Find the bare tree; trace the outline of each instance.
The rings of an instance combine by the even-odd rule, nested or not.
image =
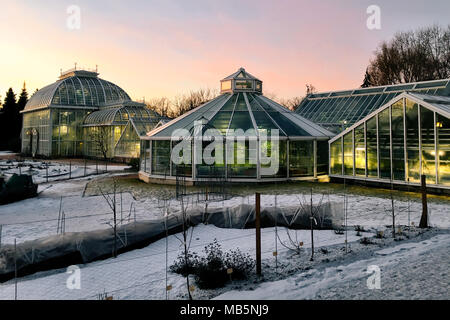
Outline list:
[[[391,186],[389,199],[390,201],[390,206],[385,207],[385,212],[388,216],[392,218],[392,236],[395,240],[396,236],[396,217],[402,213],[410,210],[408,202],[406,206],[402,206],[397,203],[394,196],[394,192],[393,183],[391,179]]]
[[[108,222],[107,224],[110,225],[113,230],[114,241],[113,244],[113,257],[116,258],[117,256],[117,224],[117,202],[116,197],[117,183],[115,179],[113,181],[113,195],[107,194],[109,193],[104,193],[100,187],[101,186],[98,187],[99,191],[111,209],[113,214],[113,219],[112,223]]]
[[[191,232],[189,237],[189,228],[190,226],[189,217],[187,213],[188,205],[188,201],[186,204],[182,195],[180,201],[181,207],[182,229],[182,240],[176,234],[175,236],[181,243],[183,247],[184,264],[185,264],[187,272],[186,277],[186,283],[188,294],[189,300],[192,300],[191,289],[189,275],[189,265],[191,264],[189,252],[193,234],[194,230],[194,227],[191,228]],[[167,230],[167,225],[166,228]]]
[[[91,141],[95,147],[102,155],[105,160],[108,159],[108,155],[110,148],[110,141],[111,137],[110,132],[110,128],[106,126],[100,126],[102,127],[97,127],[90,131],[89,137]]]
[[[196,91],[192,91],[188,94],[183,95],[179,95],[174,98],[172,104],[172,110],[171,117],[177,117],[205,103],[215,98],[218,94],[217,90],[213,90],[208,88],[209,89],[200,89]]]
[[[292,111],[295,111],[299,105],[300,105],[304,98],[305,97],[301,97],[297,96],[289,99],[281,99],[276,102],[280,103],[283,106]]]
[[[386,85],[431,80],[450,78],[450,24],[445,28],[438,25],[437,25],[413,31],[401,32],[396,34],[391,41],[381,43],[375,52],[375,56],[371,61],[366,71],[363,86],[365,87],[369,86]]]
[[[291,226],[297,219],[300,214],[307,214],[309,215],[311,230],[311,261],[313,261],[314,253],[314,225],[318,225],[323,226],[324,219],[324,215],[320,213],[322,207],[323,205],[324,197],[323,193],[319,202],[314,206],[312,198],[313,193],[311,188],[310,201],[307,200],[303,194],[301,198],[297,196],[298,201],[299,205],[290,223]],[[282,241],[277,232],[277,236],[279,241],[281,245],[287,249],[296,253],[296,254],[300,254],[303,246],[303,242],[298,239],[296,230],[290,231],[289,228],[285,228],[287,236],[287,241]],[[292,231],[294,235],[291,234]],[[278,219],[278,215],[276,218]]]
[[[171,113],[171,109],[172,103],[167,97],[163,97],[159,98],[155,98],[146,103],[147,108],[156,112],[160,115],[165,117],[169,117]]]
[[[311,84],[306,84],[306,95],[317,93],[317,90],[315,86]]]

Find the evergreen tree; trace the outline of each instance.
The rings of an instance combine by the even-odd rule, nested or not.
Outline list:
[[[3,105],[3,109],[4,113],[13,113],[16,108],[17,108],[16,95],[11,87],[9,89],[6,93],[6,94]]]
[[[24,82],[22,90],[18,100],[17,103],[19,111],[20,111],[24,110],[25,106],[28,101],[28,93],[26,89],[26,83]]]
[[[372,86],[373,85],[372,82],[372,78],[369,72],[368,68],[367,67],[366,72],[364,78],[363,85],[362,83],[361,88],[367,88]]]
[[[16,151],[20,151],[20,129],[17,128],[18,118],[20,119],[20,115],[18,107],[16,100],[16,95],[11,87],[6,94],[2,109],[0,134],[1,138],[0,143],[0,148],[8,150]]]

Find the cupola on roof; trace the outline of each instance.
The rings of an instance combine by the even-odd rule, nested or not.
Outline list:
[[[236,72],[221,80],[221,93],[227,93],[244,92],[255,93],[262,94],[262,81],[250,74],[245,69],[241,67]]]

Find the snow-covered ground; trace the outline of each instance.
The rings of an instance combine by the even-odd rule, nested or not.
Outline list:
[[[22,278],[18,286],[19,299],[95,299],[96,295],[105,291],[120,299],[165,299],[166,254],[166,240],[162,239],[145,248],[122,254],[118,258],[89,263],[81,267],[81,290],[69,290],[66,286],[66,281],[69,275],[62,269],[49,272],[42,272]],[[242,251],[253,255],[255,243],[255,231],[250,229],[223,229],[208,225],[201,225],[193,229],[191,250],[200,254],[204,247],[216,238],[225,250],[238,248]],[[276,265],[272,254],[275,249],[275,228],[267,228],[262,231],[262,257],[272,268]],[[344,235],[337,235],[332,231],[315,231],[315,247],[332,245],[344,242]],[[174,298],[185,292],[185,278],[169,272],[168,277],[168,284],[173,286],[170,296]],[[181,251],[180,235],[173,235],[168,238],[168,261],[170,266]],[[296,231],[291,231],[290,235],[299,241],[303,241],[305,250],[310,249],[310,232],[306,230]],[[0,285],[0,299],[9,299],[14,297],[14,280]],[[283,243],[288,243],[288,235],[284,228],[277,231]],[[290,255],[287,249],[278,244],[280,254]],[[349,241],[357,240],[356,232],[352,231],[348,236]],[[309,259],[306,251],[302,258]],[[202,296],[198,292],[197,297]]]
[[[343,263],[313,269],[282,280],[264,283],[253,290],[236,291],[232,290],[220,295],[215,299],[234,299],[241,300],[252,299],[256,300],[267,299],[415,299],[439,299],[448,300],[450,296],[450,233],[435,236],[429,239],[413,243],[399,244],[393,247],[375,251],[375,255],[367,257],[358,256]],[[369,266],[376,266],[380,268],[380,288],[368,289],[367,280],[373,274],[367,272]]]
[[[84,163],[75,162],[71,164],[66,162],[29,160],[20,161],[14,160],[0,160],[0,174],[2,174],[8,178],[10,176],[15,173],[19,175],[19,173],[32,175],[35,183],[40,183],[48,181],[64,180],[69,178],[82,177],[87,175],[91,175],[108,171],[109,172],[122,171],[130,167],[128,166],[119,164],[109,165],[105,165],[104,163],[92,164],[93,163],[86,164],[86,171]]]
[[[86,177],[65,181],[58,181],[40,184],[37,192],[41,192],[38,197],[0,206],[0,225],[4,225],[0,243],[13,243],[15,238],[18,243],[25,241],[56,234],[60,209],[61,197],[63,197],[61,209],[65,214],[65,232],[87,231],[105,228],[110,228],[113,217],[110,207],[102,195],[84,196],[86,185],[94,177]],[[386,212],[390,207],[390,199],[352,194],[348,194],[348,225],[359,225],[376,228],[390,224],[392,218]],[[148,197],[135,199],[131,193],[125,192],[117,195],[118,218],[125,223],[131,219],[144,220],[149,220],[164,216],[163,202],[154,197]],[[409,202],[396,200],[395,204],[399,212],[396,217],[396,223],[406,225],[412,222],[419,223],[421,211],[421,204],[418,200]],[[450,202],[436,201],[430,198],[429,205],[431,225],[443,228],[450,228]],[[289,194],[281,195],[262,194],[261,201],[261,207],[275,206],[275,202],[281,207],[298,205],[302,195]],[[225,201],[213,202],[208,204],[208,208],[221,207],[230,207],[245,203],[254,203],[254,196],[237,196]],[[317,204],[322,200],[342,203],[343,199],[341,195],[331,195],[313,194],[313,203]],[[180,201],[172,200],[167,205],[171,213],[180,209]],[[194,203],[195,199],[191,199],[189,206],[197,205],[204,206],[204,203]]]
[[[383,248],[376,245],[362,246],[354,230],[347,233],[349,245],[353,253],[344,256],[343,248],[346,235],[337,235],[332,231],[315,231],[316,262],[309,263],[310,232],[306,230],[289,231],[291,238],[304,243],[304,251],[299,257],[275,240],[275,227],[262,230],[263,268],[266,275],[265,282],[233,283],[225,288],[213,291],[196,290],[193,294],[195,300],[215,297],[225,299],[321,298],[325,299],[384,298],[448,298],[450,233],[446,230],[408,240],[388,243]],[[70,290],[65,286],[69,276],[64,269],[41,272],[18,279],[18,299],[96,299],[97,295],[106,292],[113,295],[114,299],[166,299],[166,260],[169,267],[183,249],[178,234],[167,238],[168,251],[166,256],[166,239],[160,240],[144,248],[119,255],[116,259],[109,259],[81,265],[81,289]],[[40,184],[38,197],[0,206],[1,244],[19,242],[56,234],[61,196],[63,196],[62,209],[66,217],[66,232],[92,230],[111,227],[107,223],[112,221],[112,214],[108,205],[101,195],[84,196],[86,185],[94,177],[86,177],[65,181],[56,181]],[[348,225],[363,225],[369,232],[362,236],[373,237],[375,229],[383,229],[392,222],[386,213],[391,199],[353,194],[348,194]],[[242,251],[254,255],[255,239],[254,230],[222,229],[209,225],[200,225],[193,230],[191,249],[200,253],[205,246],[216,238],[225,251],[238,248]],[[117,195],[118,207],[123,209],[121,215],[125,224],[129,219],[148,220],[163,216],[162,202],[152,196],[135,199],[131,193],[122,193],[122,202]],[[431,224],[445,230],[450,227],[450,201],[430,199]],[[396,206],[399,212],[395,222],[403,225],[420,220],[421,204],[416,199],[409,202],[396,200]],[[298,204],[300,195],[288,194],[281,195],[263,194],[261,206],[292,206]],[[372,264],[380,266],[382,273],[382,290],[368,290],[365,282],[367,266]],[[168,271],[167,284],[173,285],[168,298],[185,298],[185,278]],[[207,207],[224,207],[253,202],[255,196],[247,197],[236,196],[229,200],[209,203]],[[0,299],[14,299],[14,281],[0,284]],[[277,228],[278,234],[284,244],[288,243],[288,232],[283,228]],[[179,210],[180,202],[173,200],[168,203],[170,213]],[[343,201],[343,196],[330,194],[323,201]],[[278,247],[278,268],[275,269],[274,246]],[[313,202],[318,203],[322,198],[322,194],[313,194]],[[427,280],[431,287],[425,290],[421,287]],[[329,253],[321,253],[320,247],[326,247]],[[420,272],[429,269],[429,273]]]

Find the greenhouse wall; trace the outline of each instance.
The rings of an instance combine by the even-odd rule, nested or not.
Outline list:
[[[329,174],[335,176],[360,177],[370,179],[379,179],[389,181],[420,183],[420,176],[425,174],[427,184],[450,186],[450,119],[426,107],[407,98],[403,98],[381,110],[371,117],[330,143],[330,159]]]
[[[82,126],[84,118],[89,112],[85,110],[61,109],[51,109],[52,127],[52,156],[60,157],[59,156],[65,157],[82,156],[83,154],[83,130]]]
[[[51,133],[50,110],[45,110],[30,112],[23,114],[22,143],[22,152],[26,154],[33,154],[37,155],[50,156],[51,150]]]
[[[218,175],[225,176],[230,179],[237,179],[254,180],[263,179],[312,178],[327,174],[328,164],[328,144],[327,140],[318,141],[314,140],[279,140],[278,154],[274,156],[279,165],[277,173],[264,175],[261,169],[270,167],[270,164],[258,164],[257,159],[258,150],[256,141],[235,141],[230,145],[234,155],[227,155],[227,146],[224,141],[222,148],[222,156],[223,162],[216,162],[212,165],[208,163],[202,158],[202,163],[196,164],[194,173],[192,169],[193,155],[191,155],[191,162],[178,165],[178,174],[190,178],[206,178]],[[151,176],[177,177],[177,165],[171,162],[170,156],[173,148],[180,142],[167,140],[143,140],[140,161],[140,170]],[[267,148],[267,156],[272,157],[271,142],[267,141],[259,148]],[[211,141],[203,141],[202,150],[203,154]],[[191,140],[190,145],[191,151],[195,149]],[[215,151],[211,156],[216,157]]]

